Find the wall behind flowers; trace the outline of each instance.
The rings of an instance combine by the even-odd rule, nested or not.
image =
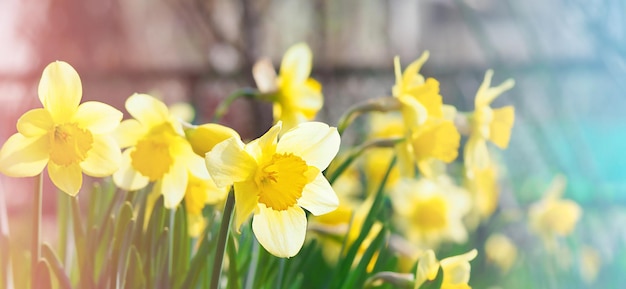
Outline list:
[[[508,172],[503,181],[502,211],[523,209],[539,198],[555,175],[563,174],[567,180],[566,197],[583,204],[584,216],[569,242],[573,248],[589,245],[598,251],[601,267],[598,279],[579,286],[620,288],[616,272],[626,267],[623,260],[626,232],[620,224],[626,217],[623,206],[626,190],[626,155],[622,150],[626,145],[623,110],[625,106],[626,38],[625,4],[620,1],[458,0],[434,1],[371,0],[355,1],[221,0],[65,1],[5,0],[0,3],[0,110],[3,118],[0,136],[3,142],[15,131],[14,123],[25,111],[39,106],[36,86],[43,67],[53,60],[66,60],[77,69],[83,80],[85,100],[101,100],[123,110],[123,101],[133,92],[148,92],[170,103],[186,101],[195,105],[198,122],[208,122],[216,104],[237,87],[253,85],[250,70],[255,60],[268,55],[277,65],[286,48],[298,41],[306,41],[314,51],[314,76],[323,83],[326,104],[319,118],[334,125],[344,110],[359,99],[388,95],[393,82],[392,57],[399,54],[403,65],[415,59],[427,48],[432,54],[422,73],[440,79],[444,102],[454,104],[461,110],[472,111],[474,94],[487,68],[496,70],[494,84],[510,77],[516,79],[516,87],[498,100],[494,106],[514,105],[518,112],[509,149],[499,154]],[[271,109],[266,105],[241,99],[225,118],[225,123],[234,127],[246,138],[256,137],[271,124]],[[1,186],[9,215],[27,214],[32,180],[16,180],[1,176]],[[565,274],[543,275],[532,271],[532,260],[521,260],[516,269],[548,288],[568,288]],[[527,237],[525,223],[514,226],[520,247],[533,251],[538,244]],[[576,264],[570,274],[582,269],[586,261],[575,252],[566,253]],[[54,197],[46,198],[46,212],[54,211]],[[511,274],[507,288],[515,288],[515,272]],[[474,270],[488,270],[478,264]]]

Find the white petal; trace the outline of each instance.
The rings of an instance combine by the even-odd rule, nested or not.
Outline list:
[[[306,209],[314,215],[320,215],[328,213],[335,210],[339,205],[338,197],[329,183],[323,175],[320,172],[315,179],[304,187],[301,198],[298,201],[298,205]]]
[[[187,186],[188,180],[188,171],[184,162],[178,161],[175,162],[170,171],[165,175],[163,177],[161,181],[161,192],[164,198],[164,207],[171,209],[177,207],[184,197]]]
[[[302,158],[309,165],[317,167],[321,171],[327,168],[338,152],[340,144],[340,137],[336,128],[332,127],[320,122],[307,122],[297,126],[283,135],[277,145],[276,153],[291,153]]]
[[[130,154],[133,149],[126,149],[122,154],[122,159],[120,164],[120,168],[113,174],[113,179],[115,184],[119,187],[125,190],[129,191],[133,191],[141,189],[147,186],[149,182],[149,178],[142,175],[132,167]]]
[[[206,154],[205,161],[207,169],[215,184],[219,187],[224,187],[232,184],[236,182],[240,182],[246,180],[250,175],[256,171],[257,164],[255,160],[244,150],[244,146],[240,139],[233,137],[216,145],[211,151]]]
[[[267,251],[276,256],[286,258],[294,256],[299,252],[303,245],[305,237],[307,224],[306,216],[303,210],[299,206],[294,206],[286,210],[281,211],[277,211],[268,208],[261,204],[259,206],[260,212],[254,216],[252,225],[253,231],[259,242]]]

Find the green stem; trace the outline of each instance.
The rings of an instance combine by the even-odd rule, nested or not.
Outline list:
[[[226,113],[233,102],[240,97],[244,97],[253,98],[259,94],[257,90],[250,88],[244,88],[235,91],[225,98],[218,106],[215,111],[213,119],[213,123],[219,123],[222,118]]]
[[[375,139],[367,142],[357,147],[351,151],[349,155],[337,168],[332,171],[328,177],[328,181],[332,184],[350,165],[353,161],[357,159],[360,155],[368,149],[372,147],[394,147],[398,143],[404,140],[404,138],[390,138],[388,139]]]
[[[223,258],[225,253],[226,243],[230,229],[230,224],[235,203],[234,194],[232,188],[228,195],[224,210],[219,232],[212,271],[212,275],[210,287],[212,289],[218,289],[219,281],[222,269],[223,262]]]
[[[38,261],[41,256],[41,229],[42,207],[43,181],[43,173],[38,176],[35,188],[35,194],[33,198],[33,225],[32,229],[31,254],[31,286],[35,285],[37,280],[36,269]]]
[[[340,136],[354,120],[363,113],[373,111],[378,111],[382,112],[395,111],[400,109],[400,102],[394,97],[382,97],[366,101],[367,102],[358,103],[348,109],[341,117],[338,122],[337,128]]]

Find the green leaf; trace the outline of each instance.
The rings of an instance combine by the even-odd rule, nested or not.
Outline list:
[[[40,259],[37,263],[35,269],[35,273],[34,273],[37,278],[35,278],[35,284],[32,284],[31,288],[42,289],[52,289],[52,284],[48,262],[44,259]]]
[[[60,288],[65,289],[72,289],[71,283],[69,278],[66,274],[64,269],[61,263],[56,255],[48,244],[44,243],[42,246],[42,257],[50,266],[53,272],[56,277],[59,284]]]
[[[127,270],[126,275],[127,276],[124,281],[124,289],[139,289],[146,288],[146,279],[145,277],[140,254],[135,246],[130,246],[130,252],[127,267],[126,265]]]
[[[342,288],[346,289],[355,288],[362,288],[367,275],[367,268],[375,253],[380,251],[380,250],[385,244],[387,233],[386,229],[383,227],[362,256],[357,266],[351,271],[342,287]]]

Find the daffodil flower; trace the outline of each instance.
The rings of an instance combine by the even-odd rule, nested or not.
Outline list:
[[[122,122],[117,132],[118,140],[122,148],[127,148],[122,155],[122,164],[120,168],[113,176],[114,181],[117,186],[126,190],[138,190],[144,188],[151,182],[155,182],[155,186],[164,197],[164,203],[166,208],[174,208],[180,203],[184,196],[188,184],[189,174],[206,179],[210,178],[203,163],[203,158],[195,154],[190,144],[185,138],[181,123],[170,114],[166,105],[155,98],[144,94],[134,94],[126,100],[126,109],[134,118]]]
[[[441,266],[443,273],[443,280],[440,288],[445,289],[468,289],[472,288],[468,284],[470,278],[471,266],[469,262],[473,260],[477,255],[477,249],[472,250],[463,254],[446,258],[440,261],[437,260],[433,251],[429,250],[425,251],[419,260],[415,278],[415,284],[414,288],[417,289],[427,280],[432,281],[437,277],[437,272]]]
[[[395,214],[394,220],[399,230],[403,232],[409,241],[422,247],[436,248],[442,241],[450,241],[461,243],[467,240],[467,231],[463,223],[463,218],[470,208],[470,202],[467,192],[453,184],[451,180],[440,176],[437,180],[425,178],[416,179],[404,179],[397,185],[391,193],[391,199]]]
[[[482,83],[477,92],[475,100],[475,112],[470,116],[471,134],[464,148],[464,158],[466,167],[472,167],[485,168],[489,163],[489,155],[486,143],[487,139],[500,148],[504,149],[508,147],[512,127],[514,123],[515,114],[513,105],[495,109],[490,108],[490,103],[500,95],[514,86],[514,81],[510,79],[495,87],[491,87],[491,82],[493,75],[493,70],[488,70]]]
[[[581,207],[575,201],[562,198],[566,187],[566,180],[564,176],[558,175],[552,182],[541,200],[531,205],[528,215],[531,229],[541,237],[545,243],[547,249],[552,250],[556,248],[556,237],[564,237],[572,233],[581,217],[583,212]]]
[[[38,94],[43,107],[31,110],[22,115],[16,124],[18,132],[9,138],[0,151],[0,171],[8,176],[19,177],[34,176],[41,173],[47,164],[50,180],[62,191],[73,196],[78,193],[82,185],[82,173],[96,177],[110,176],[118,169],[121,158],[120,150],[111,133],[115,131],[123,116],[120,111],[103,103],[92,101],[80,104],[82,96],[82,86],[79,76],[72,66],[65,62],[57,61],[50,64],[44,69],[39,85]]]
[[[206,167],[219,188],[234,184],[235,204],[235,225],[237,229],[253,213],[252,229],[260,244],[272,254],[279,257],[291,257],[298,253],[304,243],[307,221],[303,208],[315,215],[325,214],[336,209],[338,205],[338,198],[330,185],[321,172],[327,167],[339,150],[340,138],[337,130],[319,122],[302,123],[278,137],[283,123],[279,122],[263,136],[245,145],[238,137],[233,137],[216,145],[206,156]]]
[[[253,75],[258,88],[262,93],[275,94],[273,109],[274,122],[283,121],[283,132],[288,130],[303,122],[313,120],[318,112],[323,106],[323,101],[322,88],[321,84],[314,79],[309,77],[312,69],[312,53],[309,47],[304,43],[299,43],[290,47],[286,52],[282,60],[278,77],[270,61],[266,59],[260,61],[256,63],[253,69]]]
[[[504,273],[508,272],[514,264],[517,258],[517,253],[518,249],[510,238],[505,235],[497,233],[490,236],[485,243],[485,252],[487,260],[492,263],[498,266],[501,270]]]
[[[429,51],[425,51],[420,58],[412,63],[402,73],[398,57],[394,59],[396,82],[392,90],[394,96],[401,102],[401,110],[404,122],[406,141],[398,144],[396,148],[399,158],[399,166],[402,176],[413,177],[416,163],[422,174],[428,177],[434,177],[433,162],[437,160],[447,163],[451,162],[457,157],[460,140],[460,135],[453,122],[455,111],[452,107],[442,104],[442,97],[439,93],[439,82],[433,78],[426,79],[418,72],[429,57]]]
[[[189,174],[188,182],[184,197],[185,207],[187,215],[189,236],[198,237],[202,232],[206,224],[206,221],[202,213],[202,211],[206,205],[213,204],[217,204],[225,200],[230,187],[218,188],[210,177],[205,179]]]

